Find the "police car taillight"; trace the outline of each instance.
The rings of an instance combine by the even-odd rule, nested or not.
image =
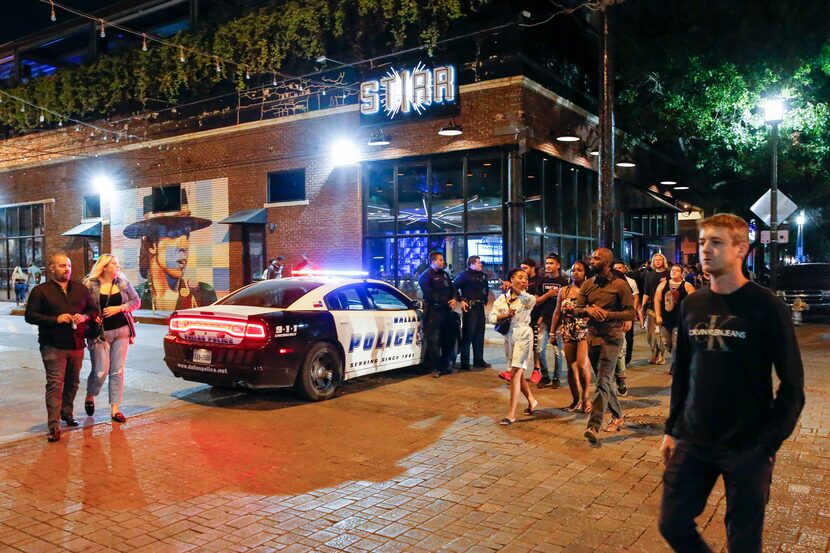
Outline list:
[[[188,316],[175,315],[168,321],[169,332],[180,335],[193,331],[200,331],[225,334],[238,338],[257,339],[261,340],[267,338],[267,327],[263,323],[213,317]]]

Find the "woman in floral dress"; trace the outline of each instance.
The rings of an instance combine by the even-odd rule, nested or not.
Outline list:
[[[573,400],[571,405],[563,409],[568,412],[580,410],[585,413],[589,413],[593,407],[589,398],[591,379],[591,368],[587,353],[587,347],[588,319],[574,316],[573,311],[576,305],[580,288],[585,280],[587,272],[587,265],[581,261],[576,261],[573,265],[571,271],[571,284],[560,289],[556,306],[551,323],[551,341],[555,340],[555,332],[561,332],[564,344],[564,351],[568,367],[568,381]]]

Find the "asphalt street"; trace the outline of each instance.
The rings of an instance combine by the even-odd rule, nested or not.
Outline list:
[[[304,403],[287,391],[243,393],[187,383],[169,376],[160,355],[164,327],[140,324],[138,342],[129,353],[123,410],[129,419],[124,426],[108,421],[105,392],[99,398],[105,417],[85,417],[81,411],[83,387],[75,406],[83,426],[66,431],[57,445],[45,440],[44,379],[33,330],[20,317],[0,316],[0,385],[0,506],[0,551],[355,551],[659,552],[668,550],[657,530],[662,470],[658,450],[668,403],[670,379],[665,366],[646,365],[643,335],[639,335],[629,378],[630,394],[621,401],[628,423],[620,433],[604,433],[600,445],[591,447],[582,436],[587,416],[563,412],[570,399],[566,389],[539,389],[540,412],[504,429],[497,424],[507,408],[508,388],[495,375],[504,368],[503,350],[495,338],[485,350],[492,369],[434,379],[414,368],[348,381],[334,399],[320,403]],[[830,540],[830,328],[810,324],[798,330],[807,374],[807,405],[795,432],[778,453],[765,533],[765,551],[827,551]],[[706,540],[717,551],[725,550],[723,487],[718,483],[698,523]]]

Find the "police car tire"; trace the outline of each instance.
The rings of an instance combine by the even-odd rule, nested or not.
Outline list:
[[[342,379],[343,367],[343,359],[335,345],[325,342],[317,342],[308,351],[297,375],[295,385],[296,392],[305,398],[312,401],[321,401],[329,399],[333,396]],[[324,388],[316,385],[312,374],[315,369],[315,360],[328,357],[333,373],[330,380]]]

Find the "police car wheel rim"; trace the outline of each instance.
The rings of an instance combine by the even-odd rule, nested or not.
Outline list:
[[[334,360],[328,354],[324,352],[314,358],[311,367],[310,374],[312,385],[319,391],[326,391],[332,384],[334,371],[333,370]]]

